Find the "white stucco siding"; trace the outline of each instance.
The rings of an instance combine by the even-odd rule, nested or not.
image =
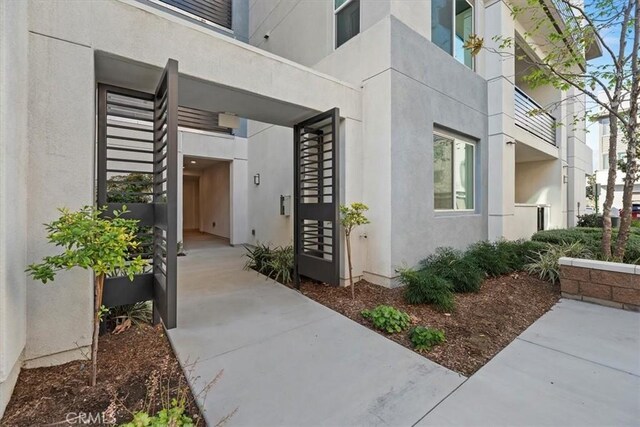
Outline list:
[[[31,33],[29,37],[29,89],[28,93],[29,111],[28,117],[29,135],[28,188],[29,193],[27,223],[29,231],[28,246],[28,262],[37,262],[47,255],[58,253],[59,249],[48,243],[43,223],[48,223],[59,216],[58,207],[73,209],[94,204],[95,90],[93,51],[88,47],[42,35]],[[91,335],[92,291],[92,272],[79,269],[59,272],[55,281],[46,285],[29,280],[27,285],[28,301],[27,305],[28,323],[26,358],[33,359],[47,355],[72,351],[89,344]]]
[[[27,177],[28,142],[27,119],[28,104],[25,95],[28,85],[28,53],[27,8],[25,3],[2,1],[0,5],[0,418],[8,402],[21,365],[21,358],[26,342],[26,278],[24,272],[27,253]]]

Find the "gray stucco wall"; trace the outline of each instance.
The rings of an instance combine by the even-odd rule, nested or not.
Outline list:
[[[28,86],[28,58],[27,3],[1,0],[0,5],[0,418],[8,402],[21,365],[21,357],[26,343],[26,278],[24,273],[27,251],[27,170],[26,166],[28,154],[27,121],[28,104],[25,96]]]
[[[392,17],[391,34],[391,174],[391,257],[392,269],[405,263],[412,266],[439,247],[444,246],[463,248],[476,241],[487,238],[487,103],[486,82],[482,78],[396,19]],[[433,127],[440,127],[476,140],[476,201],[475,212],[435,212],[434,207],[433,178]]]

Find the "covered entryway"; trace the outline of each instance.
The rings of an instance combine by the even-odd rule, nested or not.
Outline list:
[[[264,120],[274,125],[292,127],[293,134],[290,142],[294,155],[277,161],[293,164],[293,235],[296,283],[304,277],[335,285],[339,285],[342,260],[339,220],[339,207],[342,189],[340,175],[344,169],[341,161],[343,122],[338,107],[319,114],[308,107],[293,105],[232,89],[215,82],[204,81],[179,74],[179,63],[172,59],[156,78],[149,66],[107,55],[97,55],[99,96],[98,103],[98,205],[109,205],[109,211],[126,204],[133,208],[129,216],[140,219],[149,250],[141,254],[150,261],[151,271],[135,279],[140,286],[127,288],[124,278],[110,279],[114,286],[106,286],[105,303],[110,306],[153,299],[157,320],[162,320],[167,328],[174,328],[179,321],[176,307],[180,286],[176,278],[177,270],[176,261],[185,222],[188,226],[186,231],[197,231],[228,239],[237,245],[247,242],[230,236],[242,228],[237,226],[241,219],[230,212],[230,198],[235,176],[242,176],[242,171],[233,167],[237,160],[233,156],[230,162],[179,156],[178,128],[181,124],[180,111],[188,111],[187,127],[196,119],[190,114],[222,114],[226,116]],[[146,199],[134,202],[114,198],[113,180],[132,181],[132,176],[146,177],[151,184],[145,188],[143,180],[137,181],[135,195]],[[145,92],[151,82],[155,82],[155,92]],[[131,121],[126,123],[114,122],[113,117]],[[179,222],[179,205],[182,216]]]

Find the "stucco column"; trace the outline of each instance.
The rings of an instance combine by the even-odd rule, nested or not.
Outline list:
[[[500,41],[493,41],[494,36],[514,37],[514,24],[508,7],[502,0],[488,4],[485,10],[485,29],[484,39],[487,47],[486,66],[488,89],[488,142],[487,153],[489,161],[488,174],[488,238],[492,240],[510,236],[510,227],[514,217],[515,187],[515,147],[513,134],[514,118],[514,93],[515,55],[513,46],[506,51],[499,48]]]

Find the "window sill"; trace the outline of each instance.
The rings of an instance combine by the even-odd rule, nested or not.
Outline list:
[[[458,218],[463,217],[467,218],[472,217],[481,217],[481,214],[475,210],[434,210],[434,214],[435,218]]]

